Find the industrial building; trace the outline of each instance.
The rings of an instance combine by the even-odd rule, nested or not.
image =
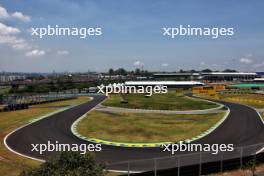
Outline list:
[[[187,80],[201,80],[209,82],[228,81],[252,81],[256,78],[260,77],[257,73],[241,72],[202,72],[196,73],[187,72],[183,73],[157,73],[153,74],[153,78],[156,80],[176,80],[180,81]]]
[[[157,73],[153,74],[153,78],[158,80],[159,79],[164,79],[162,80],[166,79],[179,80],[198,80],[200,75],[201,74],[197,73],[186,72],[184,73]]]
[[[125,84],[127,86],[154,86],[158,85],[167,86],[169,88],[191,88],[195,86],[203,86],[204,84],[204,83],[196,81],[126,81]]]
[[[252,81],[256,78],[258,77],[257,73],[239,72],[211,72],[207,73],[201,73],[201,75],[202,79],[208,81],[212,82],[219,81]]]

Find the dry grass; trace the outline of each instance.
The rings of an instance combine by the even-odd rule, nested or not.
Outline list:
[[[221,95],[218,97],[222,100],[232,102],[243,104],[257,108],[264,108],[264,95],[256,94],[223,94],[225,95]]]
[[[224,113],[220,113],[197,115],[182,115],[162,114],[130,113],[112,113],[96,111],[92,111],[87,114],[87,118],[84,118],[79,124],[77,128],[78,132],[84,136],[105,140],[117,142],[163,142],[178,141],[182,140],[189,139],[200,134],[208,129],[218,122],[224,115]]]
[[[7,176],[17,176],[21,171],[22,170],[26,168],[35,167],[39,165],[39,162],[22,157],[15,154],[9,151],[4,145],[3,140],[6,135],[15,129],[23,125],[28,123],[32,119],[45,114],[58,110],[60,108],[28,108],[30,109],[21,110],[17,111],[5,112],[0,113],[0,137],[1,141],[0,146],[0,157],[4,159],[0,159],[0,175]],[[86,97],[80,97],[80,98],[58,102],[43,104],[43,106],[53,106],[73,104],[78,104],[86,101],[89,99]]]

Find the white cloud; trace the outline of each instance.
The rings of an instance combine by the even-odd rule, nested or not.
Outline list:
[[[17,36],[4,35],[0,35],[0,44],[8,44],[6,45],[10,46],[15,49],[22,50],[29,49],[32,47],[23,39],[15,37]]]
[[[253,62],[253,60],[252,59],[243,57],[242,59],[241,57],[239,61],[242,63],[249,64]]]
[[[170,65],[168,63],[164,63],[160,65],[163,67],[168,67]]]
[[[0,23],[0,44],[5,44],[12,47],[12,48],[17,49],[30,49],[31,47],[29,43],[25,40],[16,36],[21,31],[17,28],[13,28],[15,27],[8,26],[2,23]]]
[[[11,15],[12,17],[20,20],[25,22],[29,22],[31,19],[29,16],[25,15],[20,12],[16,12]]]
[[[0,44],[5,44],[13,48],[13,49],[24,50],[28,50],[32,48],[32,47],[25,39],[21,38],[20,38],[16,35],[19,34],[21,32],[20,29],[10,26],[7,25],[0,22]],[[12,14],[9,14],[5,8],[0,5],[0,19],[7,18],[15,18],[24,21],[30,21],[30,17],[25,15],[20,12],[16,12]]]
[[[8,13],[6,9],[0,5],[0,20],[1,18],[3,19],[12,18],[20,20],[24,22],[27,22],[31,20],[30,16],[25,15],[21,12],[17,12],[11,13],[13,14]]]
[[[59,50],[58,52],[57,50],[57,55],[61,56],[64,55],[68,55],[69,53],[69,51],[65,50]]]
[[[260,62],[262,63],[258,63],[254,65],[252,66],[256,68],[263,67],[264,67],[264,62]]]
[[[45,51],[44,50],[40,50],[37,49],[30,51],[25,54],[26,56],[30,57],[41,56],[45,55]]]
[[[140,66],[145,65],[140,61],[136,61],[132,64],[135,66]]]
[[[7,25],[0,22],[0,44],[4,44],[16,50],[24,50],[26,51],[25,56],[31,57],[36,56],[41,56],[45,55],[45,51],[43,50],[37,49],[33,49],[38,47],[36,46],[31,44],[31,43],[24,39],[19,37],[18,34],[21,32],[20,29],[10,26]],[[17,19],[24,22],[27,22],[31,20],[29,16],[25,15],[21,12],[19,12],[9,13],[5,8],[0,5],[0,19]]]
[[[203,62],[200,62],[200,65],[206,65],[205,62],[201,61]]]
[[[9,15],[6,9],[1,6],[0,7],[0,19],[3,18],[8,18],[9,16]]]
[[[0,35],[7,35],[20,33],[20,30],[17,28],[12,27],[8,26],[4,25],[6,24],[0,23]]]

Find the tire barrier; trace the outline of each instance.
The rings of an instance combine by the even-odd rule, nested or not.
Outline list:
[[[72,95],[36,95],[32,96],[13,96],[6,98],[5,103],[0,110],[0,112],[5,112],[18,110],[27,109],[29,108],[29,106],[46,103],[69,100],[72,99],[74,99],[78,96]],[[35,98],[32,98],[33,97]],[[16,103],[17,102],[19,103]]]

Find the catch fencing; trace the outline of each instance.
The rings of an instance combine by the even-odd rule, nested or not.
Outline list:
[[[123,174],[128,176],[133,175],[156,176],[168,176],[173,175],[177,176],[206,175],[212,173],[221,173],[227,170],[234,169],[242,169],[250,163],[256,164],[264,162],[264,154],[262,150],[264,146],[264,143],[246,146],[234,148],[234,150],[230,152],[220,152],[217,154],[213,154],[209,152],[199,152],[184,154],[176,155],[165,157],[146,159],[136,160],[132,160],[121,162],[114,162],[106,164],[106,169],[111,171],[119,171],[125,173]]]

